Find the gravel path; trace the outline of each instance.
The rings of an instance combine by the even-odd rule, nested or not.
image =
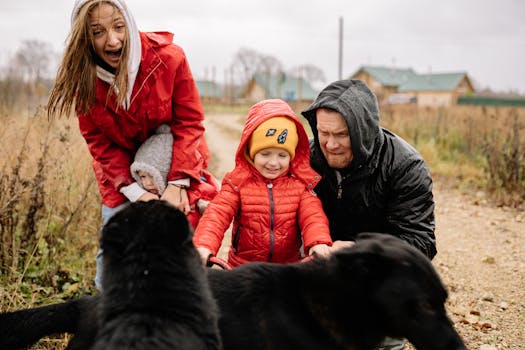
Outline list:
[[[525,212],[491,206],[482,193],[471,195],[460,194],[441,182],[436,181],[435,197],[436,203],[436,231],[438,254],[433,262],[449,290],[450,295],[448,306],[449,313],[459,331],[464,338],[470,349],[525,349]]]

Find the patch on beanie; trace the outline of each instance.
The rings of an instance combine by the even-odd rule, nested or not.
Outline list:
[[[286,140],[288,134],[288,130],[286,129],[284,129],[279,135],[277,139],[277,141],[279,144],[283,144],[287,141]]]
[[[267,137],[275,135],[275,134],[277,130],[275,128],[272,128],[268,129],[265,136]]]

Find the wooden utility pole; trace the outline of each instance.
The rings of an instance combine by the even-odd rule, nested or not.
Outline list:
[[[342,68],[343,70],[343,17],[340,17],[339,20],[339,63],[338,78],[340,81],[343,77]]]

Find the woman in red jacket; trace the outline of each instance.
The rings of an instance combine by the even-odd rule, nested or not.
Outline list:
[[[199,219],[199,215],[194,206],[198,198],[211,199],[218,191],[218,186],[211,175],[206,170],[209,158],[209,151],[204,137],[203,112],[199,95],[183,50],[172,42],[173,34],[164,32],[156,33],[139,32],[132,16],[123,0],[76,0],[72,14],[72,26],[67,45],[48,104],[48,116],[69,114],[73,108],[77,114],[81,133],[85,139],[93,159],[93,167],[102,198],[102,215],[104,223],[128,202],[137,200],[146,201],[160,198],[141,188],[134,180],[130,172],[130,165],[139,146],[151,135],[160,124],[168,124],[174,137],[171,167],[167,177],[169,184],[161,197],[188,215],[190,221],[195,227]],[[97,267],[97,282],[101,270]]]
[[[266,100],[256,104],[250,109],[236,154],[236,166],[234,170],[225,175],[220,192],[209,204],[195,231],[194,242],[203,260],[207,261],[210,255],[216,255],[220,247],[225,232],[233,219],[232,241],[228,257],[229,264],[235,266],[252,261],[266,261],[282,263],[293,262],[300,259],[300,248],[303,243],[305,253],[327,255],[332,242],[330,237],[327,219],[323,211],[321,203],[312,190],[321,178],[309,165],[309,141],[303,126],[286,102],[279,100]]]

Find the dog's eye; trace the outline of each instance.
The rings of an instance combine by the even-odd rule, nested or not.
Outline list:
[[[430,314],[436,313],[430,302],[423,300],[420,301],[418,301],[417,305],[417,309],[423,313]]]

